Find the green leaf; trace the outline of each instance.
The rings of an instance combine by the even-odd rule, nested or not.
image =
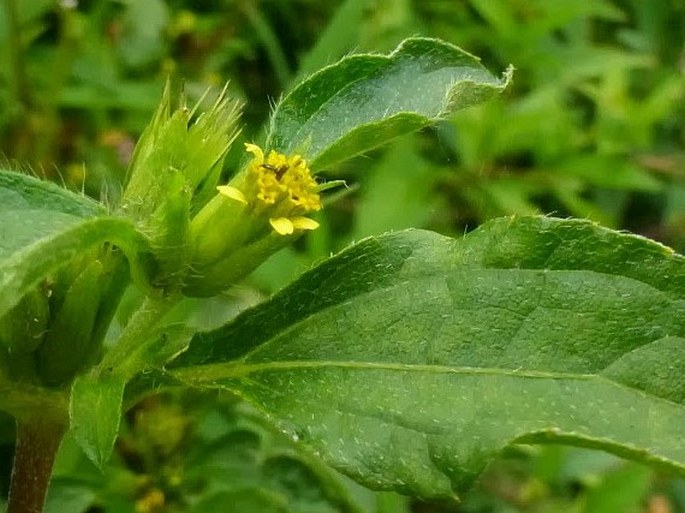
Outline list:
[[[314,269],[268,302],[248,311],[221,329],[196,336],[171,373],[188,384],[230,389],[263,409],[283,430],[300,439],[333,466],[370,487],[430,497],[447,496],[468,486],[495,455],[510,443],[560,443],[604,449],[615,454],[681,472],[685,471],[685,357],[685,258],[645,238],[615,232],[584,221],[533,217],[494,220],[457,241],[429,232],[411,230],[364,240]]]
[[[479,103],[501,92],[509,83],[512,71],[507,71],[502,79],[495,78],[482,66],[477,58],[454,46],[436,39],[422,38],[409,38],[388,56],[364,54],[350,56],[314,74],[290,92],[277,106],[272,117],[267,147],[287,154],[299,151],[310,160],[313,169],[320,169],[378,146],[395,137],[429,125],[459,109]]]
[[[360,497],[355,497],[347,488],[350,480],[336,472],[319,460],[299,451],[298,446],[289,438],[275,432],[271,426],[265,426],[263,420],[242,402],[232,406],[223,400],[208,415],[194,410],[193,417],[201,419],[185,455],[186,463],[185,481],[191,488],[204,490],[196,498],[204,506],[194,511],[217,511],[207,505],[218,503],[221,499],[249,490],[253,501],[265,496],[284,513],[361,513],[366,510],[360,503]],[[262,508],[241,508],[234,511],[266,511]],[[368,491],[363,498],[372,498]]]
[[[195,504],[190,511],[192,513],[209,513],[222,510],[228,503],[236,511],[257,511],[265,513],[289,513],[287,506],[279,496],[268,491],[258,488],[246,488],[230,492],[220,492],[208,498],[204,498]]]
[[[69,410],[70,420],[70,428],[76,441],[91,461],[100,468],[108,460],[113,448],[119,429],[125,380],[117,376],[106,377],[89,374],[77,377],[72,386]]]
[[[589,184],[599,187],[615,189],[641,190],[651,192],[659,192],[663,188],[660,182],[645,170],[629,161],[617,157],[594,154],[590,155],[579,155],[567,158],[559,167],[559,171],[572,176],[579,177]]]
[[[96,501],[96,494],[83,484],[57,480],[53,479],[50,484],[45,509],[45,513],[80,513],[87,512],[92,504]]]
[[[169,9],[163,0],[140,0],[138,1],[124,1],[126,8],[121,19],[122,35],[118,42],[122,60],[131,66],[141,66],[149,64],[163,55],[164,51],[164,40],[165,30],[169,22]]]
[[[426,160],[420,156],[413,138],[405,137],[394,142],[377,166],[366,175],[366,181],[361,190],[357,204],[356,224],[352,239],[357,240],[373,234],[425,225],[431,218],[437,217],[435,213],[440,204],[440,198],[434,193],[439,176]],[[397,179],[399,173],[402,177],[401,181]]]
[[[46,210],[83,217],[106,213],[103,205],[85,196],[75,194],[53,183],[45,181],[20,173],[0,170],[0,211],[29,210]]]
[[[78,255],[105,242],[109,242],[123,249],[129,258],[132,270],[140,282],[146,282],[145,275],[151,264],[147,261],[149,253],[147,238],[141,234],[129,220],[107,216],[104,207],[93,201],[60,188],[54,184],[16,173],[0,171],[0,266],[0,317],[16,304],[32,288],[47,276]]]
[[[615,470],[607,475],[600,483],[589,489],[583,503],[582,513],[613,513],[636,512],[640,511],[645,498],[648,494],[653,478],[652,472],[647,468],[633,464]]]
[[[299,78],[303,78],[329,64],[333,58],[340,58],[359,42],[365,15],[372,4],[369,0],[344,0],[336,10],[332,18],[326,27],[318,36],[315,44],[302,59],[298,71]]]

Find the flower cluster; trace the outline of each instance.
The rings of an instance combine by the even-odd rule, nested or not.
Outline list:
[[[246,144],[246,150],[254,157],[228,184],[216,186],[218,193],[198,212],[191,222],[190,233],[192,249],[191,271],[187,278],[184,290],[187,295],[212,295],[243,278],[274,253],[305,231],[315,229],[320,225],[306,215],[322,208],[320,196],[321,187],[315,181],[305,159],[299,155],[287,156],[272,150],[267,155],[255,144]]]
[[[305,160],[299,155],[286,156],[272,150],[267,157],[258,145],[246,143],[246,151],[253,154],[253,158],[248,166],[246,174],[238,185],[224,185],[216,187],[220,193],[253,209],[256,216],[268,216],[270,225],[279,235],[291,235],[297,230],[312,230],[318,228],[318,223],[303,214],[320,210],[322,206],[316,181],[312,176]]]

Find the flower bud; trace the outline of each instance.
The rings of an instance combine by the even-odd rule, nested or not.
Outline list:
[[[0,345],[5,346],[9,353],[30,353],[43,341],[49,317],[48,292],[40,286],[30,292],[16,305],[0,319]]]
[[[239,104],[227,98],[224,90],[210,109],[196,116],[194,110],[187,109],[182,98],[178,108],[172,108],[170,88],[168,83],[160,106],[138,142],[129,171],[129,180],[124,192],[120,208],[124,214],[137,220],[150,238],[158,267],[152,285],[169,291],[178,289],[184,281],[189,262],[189,226],[191,215],[203,208],[215,193],[225,156],[238,132]]]
[[[92,334],[103,288],[103,265],[98,259],[88,264],[68,288],[63,300],[51,317],[48,330],[38,351],[38,372],[45,384],[57,386],[71,379],[91,355]]]

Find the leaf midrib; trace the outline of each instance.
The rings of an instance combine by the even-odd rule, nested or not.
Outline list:
[[[232,362],[201,365],[169,370],[172,376],[193,386],[205,386],[209,383],[232,379],[243,380],[253,374],[272,371],[308,370],[325,369],[382,370],[393,372],[416,372],[424,374],[474,376],[503,376],[524,379],[551,380],[595,381],[624,389],[631,392],[640,394],[649,399],[678,407],[683,405],[663,397],[651,394],[644,390],[624,384],[597,373],[585,374],[489,367],[454,366],[423,364],[407,364],[388,362],[373,362],[342,360],[291,360],[254,363]]]
[[[484,375],[497,375],[536,379],[568,379],[583,380],[600,377],[596,374],[584,374],[488,367],[455,366],[426,364],[412,364],[385,362],[376,362],[345,360],[283,360],[270,362],[248,363],[236,361],[222,363],[201,365],[171,370],[171,374],[185,380],[209,381],[230,378],[242,378],[254,373],[273,370],[332,368],[344,368],[362,370],[370,369],[377,370],[423,372],[437,374]]]

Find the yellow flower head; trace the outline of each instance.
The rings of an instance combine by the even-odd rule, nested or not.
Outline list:
[[[228,185],[217,187],[220,193],[246,205],[253,205],[256,211],[268,211],[270,224],[276,232],[282,235],[292,234],[296,230],[314,230],[319,224],[303,215],[322,208],[318,186],[309,169],[305,160],[299,155],[286,156],[273,150],[265,157],[264,152],[257,145],[246,143],[246,151],[252,154],[253,158],[248,166],[247,173],[243,186],[239,188]]]

